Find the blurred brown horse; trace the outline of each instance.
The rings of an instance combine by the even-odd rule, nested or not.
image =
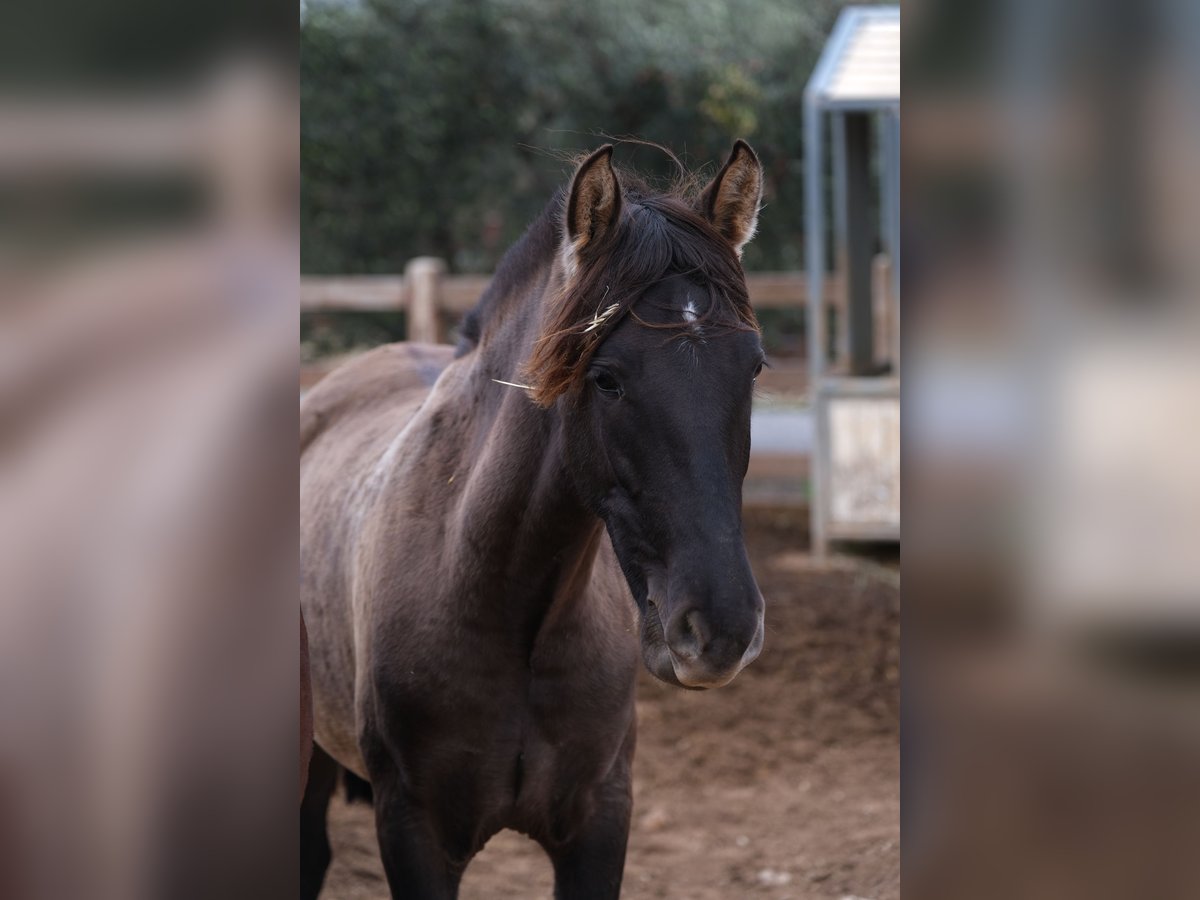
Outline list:
[[[372,783],[382,862],[394,897],[454,898],[466,864],[500,829],[513,828],[538,840],[553,861],[558,898],[615,898],[619,893],[630,818],[636,660],[665,682],[693,689],[723,686],[760,652],[764,603],[748,564],[741,532],[741,487],[748,461],[752,386],[764,358],[740,263],[740,250],[754,233],[763,174],[754,152],[739,140],[725,165],[702,192],[657,192],[612,167],[610,145],[592,154],[503,260],[487,293],[466,320],[459,349],[395,344],[369,353],[323,380],[303,404],[301,480],[302,605],[310,632],[317,751],[302,811],[302,894],[316,896],[330,855],[323,817],[339,764]]]

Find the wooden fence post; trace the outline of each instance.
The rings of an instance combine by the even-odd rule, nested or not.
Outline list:
[[[444,261],[434,257],[418,257],[409,261],[405,269],[405,283],[408,300],[407,307],[407,339],[414,342],[437,343],[442,341],[440,316],[441,306],[441,284],[446,268]]]

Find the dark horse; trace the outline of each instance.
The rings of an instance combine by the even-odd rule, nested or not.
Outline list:
[[[502,261],[487,292],[466,321],[458,350],[403,344],[379,348],[325,378],[302,405],[301,515],[302,603],[310,639],[316,749],[301,818],[303,893],[315,896],[330,858],[323,817],[339,764],[372,784],[381,857],[393,897],[453,898],[466,865],[495,833],[509,827],[538,840],[553,861],[557,898],[614,898],[619,894],[630,819],[637,660],[669,684],[695,689],[725,685],[761,651],[764,603],[748,563],[741,528],[741,489],[748,462],[753,384],[764,358],[740,262],[740,252],[755,230],[763,173],[754,152],[741,140],[713,181],[695,195],[655,191],[611,166],[611,145],[594,152]]]

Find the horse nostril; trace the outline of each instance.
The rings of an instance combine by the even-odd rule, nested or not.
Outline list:
[[[694,610],[687,613],[684,620],[684,632],[691,640],[697,651],[697,655],[702,654],[711,641],[711,634],[707,623],[704,617],[699,611]]]
[[[694,608],[673,618],[672,626],[668,631],[668,643],[673,653],[684,659],[694,660],[702,656],[711,640],[711,631],[703,614]]]

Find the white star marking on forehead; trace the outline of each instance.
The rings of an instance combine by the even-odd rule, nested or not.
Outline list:
[[[686,296],[686,302],[682,312],[684,321],[690,325],[690,330],[698,336],[703,334],[702,325],[696,324],[698,317],[698,308],[688,293]]]

